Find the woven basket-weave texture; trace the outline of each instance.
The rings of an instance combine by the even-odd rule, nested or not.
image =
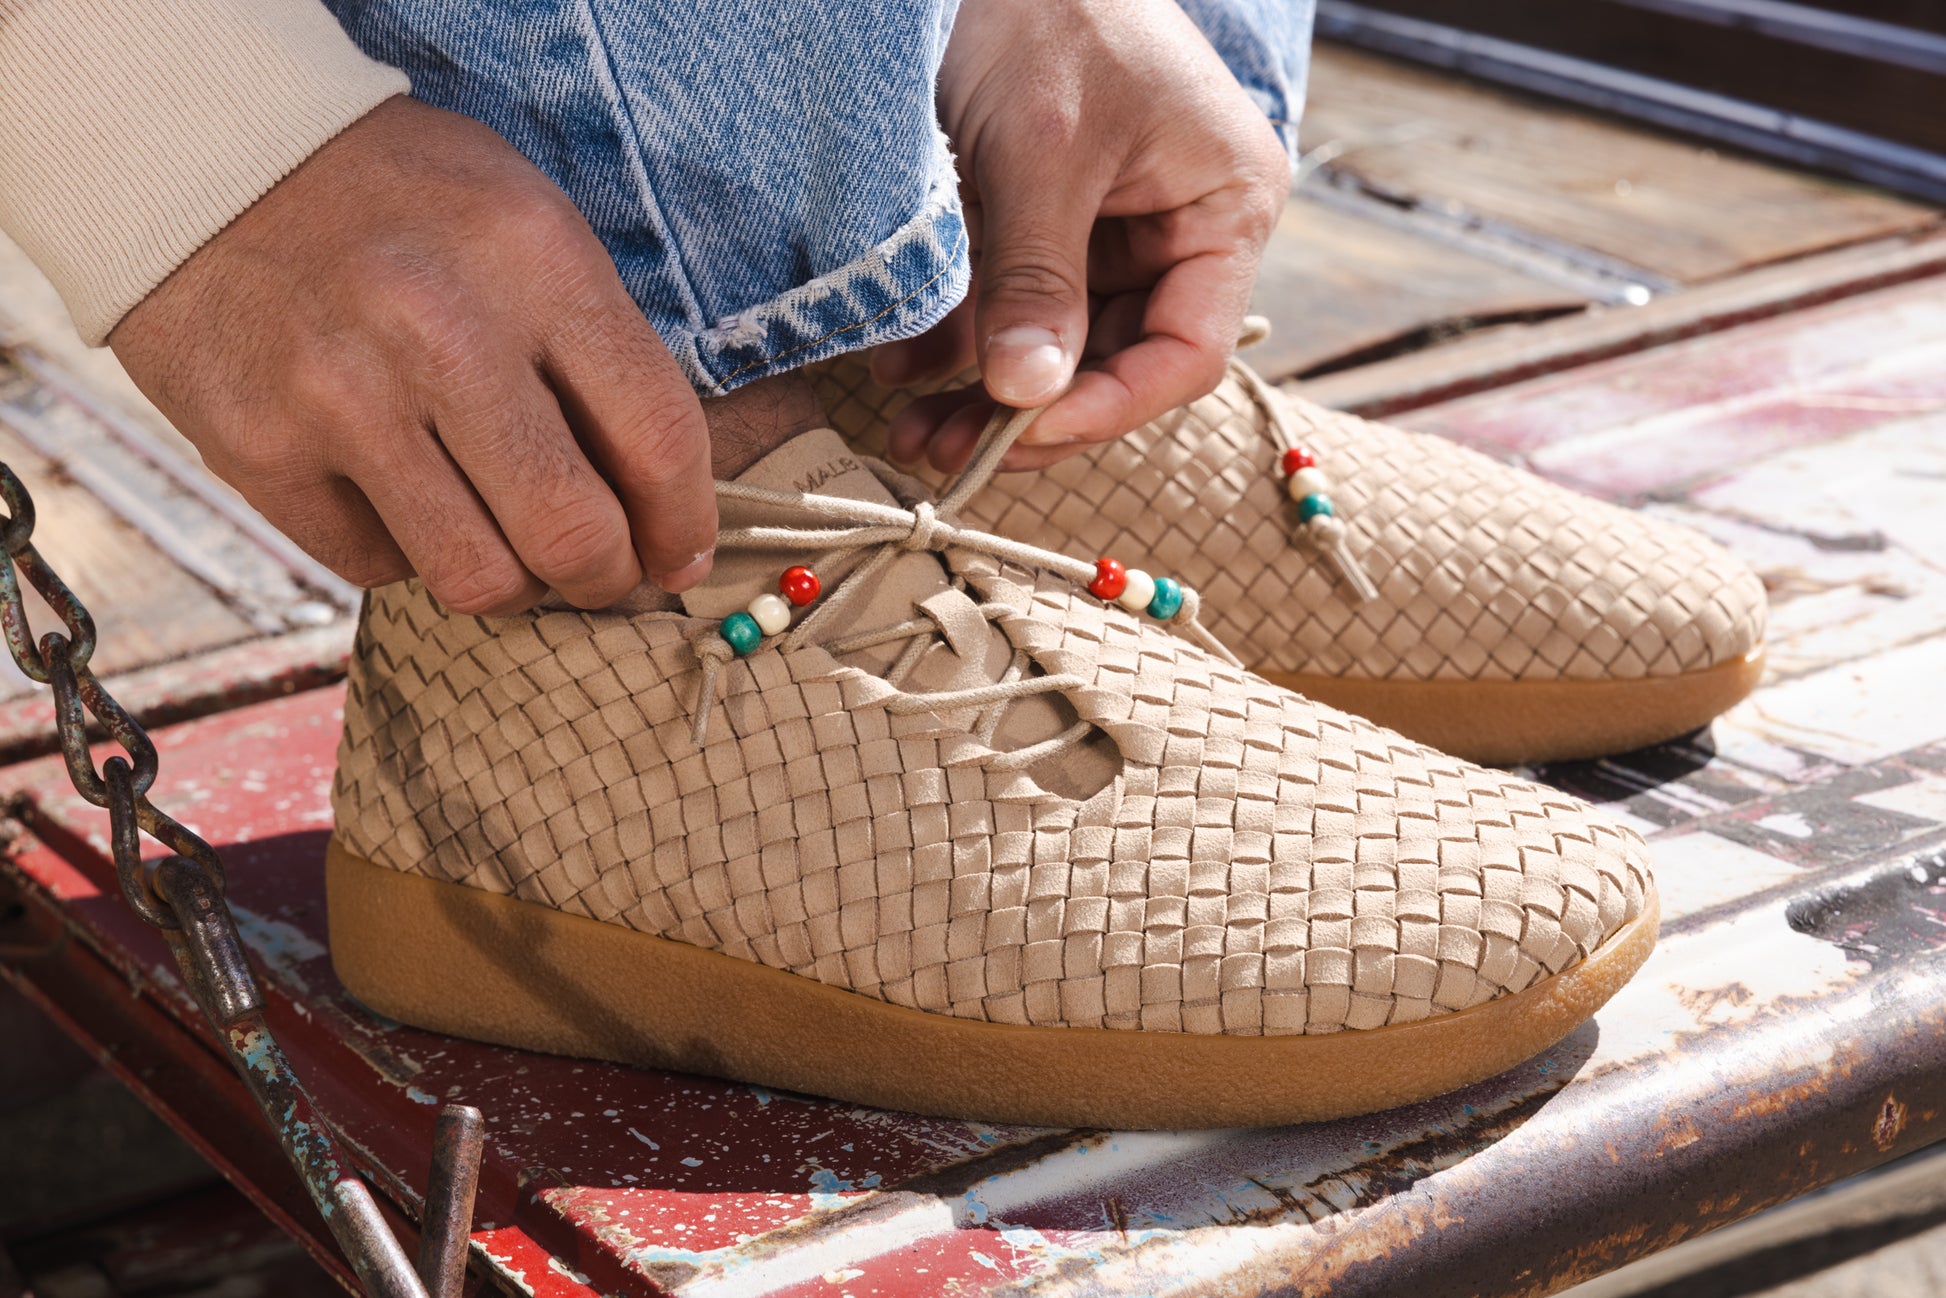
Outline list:
[[[690,737],[698,666],[691,640],[712,625],[677,613],[543,612],[496,621],[448,614],[414,581],[371,593],[356,643],[333,803],[340,840],[367,860],[729,954],[903,1006],[994,1023],[1242,1034],[1320,1033],[1419,1020],[1506,996],[1579,962],[1643,909],[1649,880],[1641,841],[1563,793],[1455,759],[1276,687],[1057,578],[950,551],[946,558],[979,598],[1007,605],[996,625],[1045,672],[1081,676],[1066,702],[1120,750],[1120,773],[1082,802],[1049,793],[1024,772],[993,771],[965,716],[888,713],[892,685],[815,647],[760,651],[723,669],[704,746]]]
[[[1297,505],[1287,496],[1266,414],[1249,386],[1232,374],[1211,394],[1128,435],[1039,472],[1000,475],[964,511],[968,524],[1079,556],[1109,555],[1149,571],[1176,575],[1203,593],[1202,621],[1254,669],[1315,676],[1412,680],[1628,679],[1689,673],[1741,659],[1762,642],[1767,609],[1763,584],[1746,563],[1692,529],[1587,497],[1444,439],[1359,419],[1271,388],[1300,441],[1315,453],[1348,532],[1347,545],[1379,588],[1379,599],[1359,602],[1320,551],[1297,536]],[[863,451],[881,453],[886,422],[912,395],[873,384],[862,356],[847,355],[810,371],[833,426]]]

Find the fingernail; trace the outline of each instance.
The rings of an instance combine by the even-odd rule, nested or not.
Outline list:
[[[692,562],[677,571],[655,579],[655,583],[671,594],[680,594],[696,585],[706,578],[712,569],[714,549],[698,553]]]
[[[1037,428],[1031,426],[1020,435],[1020,444],[1046,448],[1073,445],[1082,440],[1074,435],[1041,433]]]
[[[1057,395],[1068,376],[1067,359],[1056,334],[1040,326],[1020,325],[999,330],[989,337],[986,352],[986,383],[996,399],[1017,407],[1028,407],[1045,403]]]

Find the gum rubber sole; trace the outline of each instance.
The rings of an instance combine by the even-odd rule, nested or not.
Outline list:
[[[1603,680],[1455,681],[1371,680],[1263,670],[1262,678],[1321,703],[1366,718],[1434,748],[1480,764],[1501,765],[1595,757],[1634,750],[1699,729],[1753,691],[1761,679],[1765,650],[1760,646],[1741,658],[1699,671],[1674,676]]]
[[[901,1007],[737,958],[464,886],[373,866],[332,841],[327,855],[330,948],[339,979],[367,1007],[421,1028],[528,1049],[700,1073],[893,1109],[994,1122],[1135,1129],[1252,1126],[1345,1117],[1427,1098],[1493,1075],[1549,1047],[1585,1021],[1641,966],[1656,942],[1657,899],[1583,963],[1513,996],[1419,1022],[1312,1036],[1250,1037],[990,1024]]]

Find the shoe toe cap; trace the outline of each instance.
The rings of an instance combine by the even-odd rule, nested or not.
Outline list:
[[[1146,689],[1179,705],[1156,719],[1171,737],[1154,761],[1128,760],[1109,807],[1102,841],[1131,856],[1104,862],[1106,934],[1099,945],[1072,945],[1067,955],[1098,952],[1102,966],[1061,972],[1105,993],[1100,1026],[1248,1035],[1369,1029],[1452,1013],[1519,993],[1586,960],[1644,911],[1653,888],[1640,837],[1569,794],[1429,748],[1381,727],[1230,669],[1193,649],[1155,642]],[[1140,898],[1114,894],[1140,879]],[[1187,704],[1211,700],[1199,716]]]
[[[1336,639],[1360,647],[1362,662],[1336,664],[1337,670],[1423,679],[1624,679],[1684,675],[1742,659],[1761,646],[1767,607],[1762,583],[1746,563],[1697,531],[1658,515],[1628,510],[1591,498],[1434,436],[1331,416],[1319,420],[1319,441],[1346,465],[1345,510],[1353,548],[1380,578],[1381,599],[1365,606],[1347,605]]]
[[[1394,739],[1386,749],[1390,788],[1371,762],[1357,779],[1357,837],[1348,849],[1316,834],[1306,968],[1309,997],[1307,1032],[1379,1027],[1454,1012],[1518,993],[1587,959],[1643,912],[1652,890],[1645,848],[1638,836],[1567,794]],[[1328,793],[1312,806],[1313,823],[1321,829],[1338,819],[1342,798]],[[1369,754],[1375,747],[1368,733],[1360,747]]]

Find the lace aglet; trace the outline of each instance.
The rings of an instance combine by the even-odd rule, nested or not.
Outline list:
[[[1246,664],[1219,639],[1196,623],[1196,628],[1201,634],[1200,638],[1204,646],[1224,661],[1234,667],[1247,670]]]
[[[1348,531],[1343,522],[1329,512],[1314,515],[1305,522],[1304,529],[1313,545],[1330,561],[1361,603],[1378,599],[1379,591],[1369,575],[1346,545]]]
[[[1232,666],[1247,670],[1241,659],[1200,621],[1200,596],[1193,587],[1179,586],[1182,602],[1169,620],[1183,627],[1194,641]]]
[[[1351,553],[1343,541],[1339,540],[1328,548],[1327,553],[1345,581],[1350,586],[1361,602],[1375,601],[1379,596],[1379,591],[1367,572]]]
[[[713,634],[696,641],[695,646],[700,668],[697,693],[692,710],[693,720],[691,734],[693,742],[700,748],[706,743],[708,724],[713,709],[715,689],[719,668],[735,654],[721,635]]]

